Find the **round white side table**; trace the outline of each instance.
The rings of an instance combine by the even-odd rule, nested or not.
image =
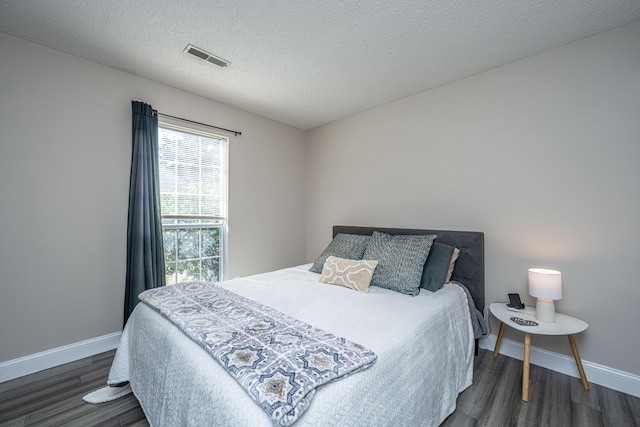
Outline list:
[[[562,314],[556,313],[556,322],[552,323],[542,322],[535,318],[535,308],[531,307],[516,311],[508,310],[506,303],[492,303],[490,306],[491,313],[501,322],[499,331],[493,354],[495,359],[498,355],[500,346],[504,331],[505,325],[525,333],[524,346],[523,374],[522,389],[522,401],[528,401],[529,381],[529,370],[531,335],[565,335],[568,337],[584,390],[589,390],[589,386],[575,341],[574,334],[580,333],[588,328],[588,324],[581,320]],[[511,320],[511,317],[516,317],[537,322],[538,326],[523,326],[518,324]]]

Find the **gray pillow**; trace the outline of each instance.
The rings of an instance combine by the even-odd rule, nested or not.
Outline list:
[[[455,248],[446,244],[435,241],[431,248],[424,267],[420,287],[434,292],[440,289],[446,282],[449,268]]]
[[[317,273],[322,273],[323,268],[327,258],[330,256],[334,256],[339,258],[355,260],[361,260],[370,239],[370,236],[366,235],[342,234],[342,233],[335,236],[328,246],[316,260],[309,271]]]
[[[409,295],[418,295],[424,265],[436,235],[392,235],[378,232],[374,232],[366,249],[362,259],[379,261],[370,285],[386,288]]]

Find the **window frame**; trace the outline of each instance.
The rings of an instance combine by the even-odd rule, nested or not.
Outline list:
[[[160,150],[160,128],[216,139],[223,141],[223,149],[222,149],[224,160],[223,167],[224,171],[221,177],[223,184],[221,188],[223,192],[222,216],[218,217],[205,215],[161,215],[161,220],[168,219],[178,219],[211,220],[211,223],[196,224],[192,227],[188,227],[188,224],[165,224],[162,220],[162,230],[169,229],[189,229],[218,228],[220,232],[219,260],[218,264],[220,281],[226,280],[228,257],[228,239],[229,177],[229,137],[224,136],[211,131],[211,129],[205,126],[190,122],[187,124],[180,120],[164,116],[158,119],[158,150]],[[213,221],[219,221],[221,224],[214,224]]]

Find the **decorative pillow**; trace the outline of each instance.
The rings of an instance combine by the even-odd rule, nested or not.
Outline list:
[[[452,278],[452,274],[454,270],[456,261],[459,257],[460,254],[460,250],[458,248],[454,248],[454,252],[451,258],[448,271],[447,276],[445,283],[450,283]]]
[[[450,280],[450,268],[452,273],[455,260],[451,261],[457,248],[435,241],[431,248],[423,270],[420,287],[434,292],[440,289],[446,283]]]
[[[326,259],[330,256],[341,258],[356,260],[362,259],[366,248],[371,237],[366,235],[342,234],[342,233],[335,236],[334,238],[314,263],[310,270],[311,271],[317,273],[321,273],[323,269]]]
[[[391,235],[374,231],[371,239],[362,258],[369,260],[375,260],[379,262],[372,279],[371,285],[385,288],[411,295],[418,295],[424,265],[436,235]]]
[[[326,261],[319,279],[320,282],[338,285],[348,287],[360,292],[368,292],[370,283],[375,269],[379,261],[365,260],[351,260],[329,256]]]

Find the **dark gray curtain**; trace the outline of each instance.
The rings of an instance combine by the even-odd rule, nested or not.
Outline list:
[[[129,202],[127,240],[127,264],[124,315],[124,324],[138,302],[138,295],[145,290],[165,285],[164,256],[162,233],[159,188],[158,157],[158,121],[157,114],[150,105],[132,100],[132,157]]]

